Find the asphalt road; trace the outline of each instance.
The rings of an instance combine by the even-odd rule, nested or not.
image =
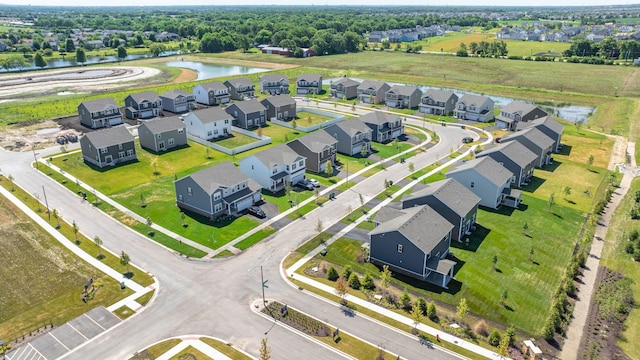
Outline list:
[[[396,182],[409,175],[408,164],[396,164],[364,180],[299,221],[292,222],[273,236],[235,257],[205,261],[188,260],[171,252],[129,229],[93,207],[31,167],[33,153],[11,153],[0,150],[0,168],[5,176],[12,175],[15,182],[31,193],[41,194],[44,185],[50,208],[56,208],[62,217],[68,221],[75,220],[82,232],[91,238],[98,234],[103,241],[105,247],[118,254],[122,249],[129,254],[132,262],[158,277],[160,287],[156,297],[147,309],[84,345],[64,358],[71,359],[123,359],[157,341],[169,337],[187,334],[197,334],[218,337],[258,357],[260,340],[267,336],[274,358],[298,359],[311,358],[333,359],[341,356],[298,335],[282,328],[250,311],[250,303],[261,296],[259,265],[263,265],[264,276],[268,281],[267,297],[281,301],[408,359],[456,359],[453,355],[421,345],[415,338],[359,316],[349,317],[333,304],[309,295],[291,286],[281,277],[279,264],[283,257],[314,235],[316,221],[321,218],[326,229],[346,214],[348,209],[360,206],[359,193],[367,200],[383,190],[385,178]],[[428,151],[419,154],[411,159],[417,169],[434,162],[436,154],[448,154],[451,148],[457,149],[463,136],[470,136],[472,132],[451,126],[443,127],[435,126],[441,142]],[[41,151],[36,156],[44,156],[59,150],[55,148]],[[416,125],[422,126],[422,121],[416,121]]]

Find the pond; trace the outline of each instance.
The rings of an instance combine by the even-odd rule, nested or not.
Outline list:
[[[236,75],[250,74],[269,71],[269,69],[258,68],[242,66],[213,64],[191,61],[172,61],[162,64],[171,67],[184,68],[193,70],[197,72],[198,76],[196,80],[201,80],[220,77]]]
[[[52,69],[69,67],[80,66],[80,63],[76,62],[75,53],[71,53],[62,58],[51,59],[44,57],[48,65],[43,69]],[[88,56],[84,65],[119,62],[119,60],[116,55],[109,55],[105,56]],[[153,56],[150,54],[131,54],[126,57],[124,61],[148,58]],[[40,68],[35,66],[34,60],[31,60],[30,64],[22,68],[23,71],[30,70],[39,70]],[[179,51],[166,51],[159,56],[163,57],[179,54]]]

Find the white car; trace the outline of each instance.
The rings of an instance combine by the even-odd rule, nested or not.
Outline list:
[[[320,183],[315,179],[308,179],[309,183],[313,185],[315,187],[320,187]]]

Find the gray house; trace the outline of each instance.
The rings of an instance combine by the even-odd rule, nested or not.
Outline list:
[[[316,74],[303,74],[298,76],[296,84],[296,94],[302,95],[307,94],[320,94],[322,91],[322,75]]]
[[[307,170],[317,173],[321,173],[326,171],[327,161],[329,161],[333,164],[336,160],[337,140],[330,135],[326,131],[321,129],[291,141],[287,143],[288,146],[300,155],[306,157],[306,166]]]
[[[401,215],[382,223],[369,233],[370,247],[369,261],[377,265],[388,265],[390,270],[446,288],[453,275],[454,268],[456,263],[445,258],[449,252],[453,225],[428,205],[410,208],[403,210]]]
[[[263,188],[275,193],[285,189],[285,183],[296,184],[305,178],[306,160],[304,156],[300,155],[285,144],[281,144],[256,153],[240,160],[240,168],[242,172],[260,184]]]
[[[421,97],[422,93],[417,87],[411,86],[393,85],[385,94],[385,102],[388,107],[393,108],[405,108],[410,109],[417,108],[420,102]]]
[[[261,104],[266,108],[267,118],[269,120],[273,119],[282,120],[290,120],[296,118],[297,115],[296,110],[296,101],[289,95],[277,95],[275,96],[270,96],[260,101]]]
[[[523,123],[519,124],[519,129],[526,129],[526,127],[533,127],[537,129],[549,137],[554,141],[553,150],[554,152],[558,152],[562,146],[561,140],[564,128],[562,124],[555,120],[547,116],[531,121],[527,123]],[[520,125],[524,125],[521,128]]]
[[[255,95],[255,85],[249,79],[245,78],[237,78],[225,81],[224,84],[229,90],[230,95],[231,99],[238,100],[243,100],[246,98],[253,98]]]
[[[195,98],[193,94],[182,90],[177,89],[173,89],[164,93],[159,96],[162,102],[163,110],[168,111],[175,113],[184,113],[196,108],[195,102]]]
[[[197,172],[174,181],[177,205],[180,209],[192,212],[212,219],[221,214],[236,214],[261,201],[261,187],[245,175],[232,162],[224,162]]]
[[[118,106],[112,98],[105,98],[93,100],[85,101],[79,104],[78,111],[80,123],[90,128],[99,128],[121,124],[123,123],[122,115]]]
[[[457,102],[454,111],[454,116],[459,119],[466,120],[470,120],[482,122],[488,122],[494,119],[494,101],[488,97],[484,96],[469,94],[464,94]]]
[[[233,125],[237,126],[244,129],[250,129],[266,125],[266,112],[267,110],[263,104],[254,99],[235,102],[224,110],[234,118]]]
[[[535,105],[523,102],[514,101],[501,108],[500,115],[495,117],[497,127],[509,130],[515,130],[519,123],[531,121],[548,115],[548,113]]]
[[[124,125],[91,132],[86,134],[80,138],[80,144],[84,161],[100,168],[110,166],[114,166],[119,163],[137,160],[134,138]]]
[[[187,134],[185,130],[185,124],[176,116],[161,118],[144,122],[138,129],[139,140],[141,147],[156,153],[187,145]]]
[[[196,102],[207,105],[217,105],[229,103],[231,98],[228,87],[221,82],[215,81],[198,84],[192,89]]]
[[[259,77],[260,89],[261,93],[266,94],[276,95],[285,94],[289,94],[289,82],[287,77],[281,74],[266,74]]]
[[[510,141],[486,149],[476,155],[477,158],[486,157],[490,157],[503,166],[513,174],[511,182],[514,186],[519,187],[527,185],[529,181],[533,176],[537,155],[532,152],[519,142],[515,141]]]
[[[402,120],[399,116],[378,111],[374,111],[357,118],[369,127],[372,131],[372,140],[376,142],[382,143],[390,141],[404,134],[404,127]]]
[[[428,184],[427,187],[404,197],[402,201],[402,209],[423,205],[428,205],[454,225],[452,233],[452,240],[457,241],[462,241],[464,235],[469,235],[472,228],[476,221],[477,209],[479,203],[481,199],[474,193],[468,189],[455,179],[450,178]]]
[[[157,117],[162,113],[162,102],[159,96],[155,92],[149,91],[142,92],[128,95],[125,99],[125,113],[127,118],[132,119],[145,119]]]
[[[335,81],[332,81],[330,87],[330,93],[332,97],[340,99],[351,99],[357,97],[357,89],[361,82],[356,81],[345,76]]]
[[[551,155],[554,144],[554,140],[535,127],[531,127],[524,130],[512,133],[500,139],[500,143],[503,143],[513,141],[518,141],[537,156],[536,167],[541,167],[551,162]]]
[[[386,83],[381,81],[369,80],[364,80],[357,88],[357,96],[360,101],[364,103],[375,104],[379,104],[385,102],[385,95],[387,91],[392,87]]]
[[[479,205],[495,209],[502,205],[516,208],[520,205],[521,190],[511,189],[510,185],[513,173],[493,159],[487,156],[464,162],[449,170],[446,175],[447,178],[456,180],[480,198]]]
[[[418,106],[421,113],[446,116],[452,113],[458,100],[458,96],[453,93],[454,92],[434,89],[429,89],[424,93]]]
[[[372,130],[364,123],[358,119],[351,119],[349,120],[333,124],[324,129],[325,131],[338,140],[337,147],[337,151],[340,153],[351,156],[362,154],[364,148],[365,154],[369,154],[372,135]]]

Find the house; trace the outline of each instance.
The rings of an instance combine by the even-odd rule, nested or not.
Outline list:
[[[453,93],[454,92],[434,89],[428,89],[423,95],[418,106],[421,113],[446,116],[453,113],[455,106],[458,101],[458,96]]]
[[[293,56],[294,54],[293,50],[287,49],[289,48],[277,47],[269,46],[265,46],[261,48],[261,52],[264,54],[276,54],[286,56]]]
[[[494,101],[488,97],[484,96],[469,94],[464,94],[457,102],[454,111],[454,116],[459,119],[466,120],[470,120],[482,122],[488,122],[494,119]]]
[[[515,141],[510,141],[484,150],[476,155],[478,158],[487,156],[492,158],[510,171],[513,175],[511,182],[514,186],[519,187],[527,185],[529,181],[533,176],[537,155],[532,152],[519,142]]]
[[[245,78],[234,78],[236,79],[227,80],[223,83],[229,90],[230,95],[231,99],[238,100],[243,100],[246,98],[253,98],[255,95],[255,86],[249,79]]]
[[[285,183],[296,184],[305,178],[306,162],[305,157],[297,153],[286,144],[282,144],[256,153],[240,160],[240,168],[243,173],[258,183],[265,189],[273,193],[277,193],[285,188]]]
[[[332,97],[340,99],[351,99],[357,97],[357,89],[361,82],[356,81],[345,76],[337,80],[331,82],[330,89],[330,93]]]
[[[520,122],[528,122],[548,115],[548,113],[535,105],[523,102],[513,101],[502,108],[499,115],[495,117],[496,125],[500,128],[510,130],[515,130]]]
[[[129,161],[137,160],[136,150],[135,149],[134,138],[124,125],[87,133],[79,140],[84,161],[100,168],[110,166]]]
[[[535,127],[529,127],[527,129],[510,134],[500,139],[500,143],[510,142],[511,141],[518,141],[537,156],[536,163],[535,162],[536,167],[541,167],[551,162],[551,155],[554,144],[554,140]]]
[[[385,102],[385,95],[387,91],[391,88],[387,83],[379,81],[371,80],[364,80],[357,88],[357,96],[360,101],[364,103],[375,104],[379,104]]]
[[[176,196],[176,204],[181,210],[188,211],[213,219],[217,216],[223,214],[236,214],[261,201],[261,187],[249,178],[232,163],[227,161],[217,165],[207,168],[174,181]]]
[[[138,129],[139,140],[141,147],[156,153],[187,145],[187,134],[185,130],[185,125],[181,119],[176,116],[171,116],[152,120],[142,123]]]
[[[79,104],[78,109],[79,118],[81,124],[93,129],[117,125],[123,123],[122,115],[118,106],[115,102],[113,98],[103,98],[94,100],[84,101]]]
[[[211,82],[208,82],[196,85],[192,90],[195,98],[196,102],[206,105],[216,105],[225,104],[230,102],[231,96],[229,92],[229,88],[221,82],[215,81]]]
[[[390,270],[399,273],[446,288],[453,275],[454,267],[456,263],[445,258],[449,252],[453,225],[431,207],[425,205],[402,210],[398,216],[382,223],[371,231],[369,233],[370,248],[369,261],[377,265],[388,265]]]
[[[388,107],[393,108],[405,108],[410,109],[417,108],[419,104],[422,93],[417,87],[411,86],[393,85],[385,94],[385,103]]]
[[[289,94],[289,82],[287,77],[281,74],[266,74],[261,76],[260,76],[259,80],[261,93],[266,94],[276,95],[283,94]]]
[[[168,111],[175,113],[183,113],[195,109],[195,98],[193,94],[182,90],[177,89],[173,89],[162,94],[160,96],[162,103],[163,110]]]
[[[369,127],[372,131],[372,140],[381,143],[390,141],[404,134],[404,127],[402,120],[399,116],[378,111],[374,111],[357,118]]]
[[[464,162],[449,170],[445,176],[449,179],[454,179],[480,198],[479,205],[489,208],[497,209],[501,204],[516,208],[520,205],[521,191],[509,188],[513,177],[512,172],[491,157],[486,156]]]
[[[251,100],[239,101],[232,104],[225,109],[227,113],[231,115],[234,118],[233,125],[237,126],[244,129],[250,129],[262,126],[264,126],[266,122],[266,108],[262,103],[252,98]]]
[[[223,109],[216,107],[191,112],[183,116],[183,121],[189,135],[206,140],[212,140],[221,137],[226,137],[232,134],[232,129],[233,117]]]
[[[372,130],[359,119],[351,119],[349,120],[333,124],[324,129],[325,131],[338,140],[337,147],[337,152],[347,155],[352,156],[360,154],[369,154],[370,150],[370,145],[372,137]]]
[[[428,205],[450,222],[454,227],[452,233],[452,241],[462,241],[463,237],[470,232],[476,221],[477,211],[478,205],[481,199],[475,193],[468,189],[452,177],[444,180],[439,181],[428,184],[425,188],[406,196],[402,200],[402,208],[404,209],[422,205]]]
[[[137,93],[128,95],[125,99],[125,113],[127,118],[132,119],[145,119],[157,117],[162,113],[162,101],[156,93],[151,91]]]
[[[337,140],[324,130],[321,129],[291,141],[286,144],[298,154],[306,158],[306,167],[309,172],[322,173],[326,171],[327,163],[329,161],[333,164],[336,162]]]
[[[552,149],[554,152],[558,152],[562,146],[561,140],[564,128],[562,124],[555,120],[547,116],[534,120],[528,123],[518,124],[523,126],[519,127],[519,129],[524,129],[527,127],[534,127],[542,132],[553,140],[554,142]]]
[[[296,94],[302,95],[307,94],[320,94],[322,91],[322,75],[316,74],[302,74],[297,77],[296,86]]]
[[[297,115],[296,110],[296,101],[289,95],[278,95],[274,96],[270,96],[259,102],[266,108],[267,119],[288,120],[296,118]]]

